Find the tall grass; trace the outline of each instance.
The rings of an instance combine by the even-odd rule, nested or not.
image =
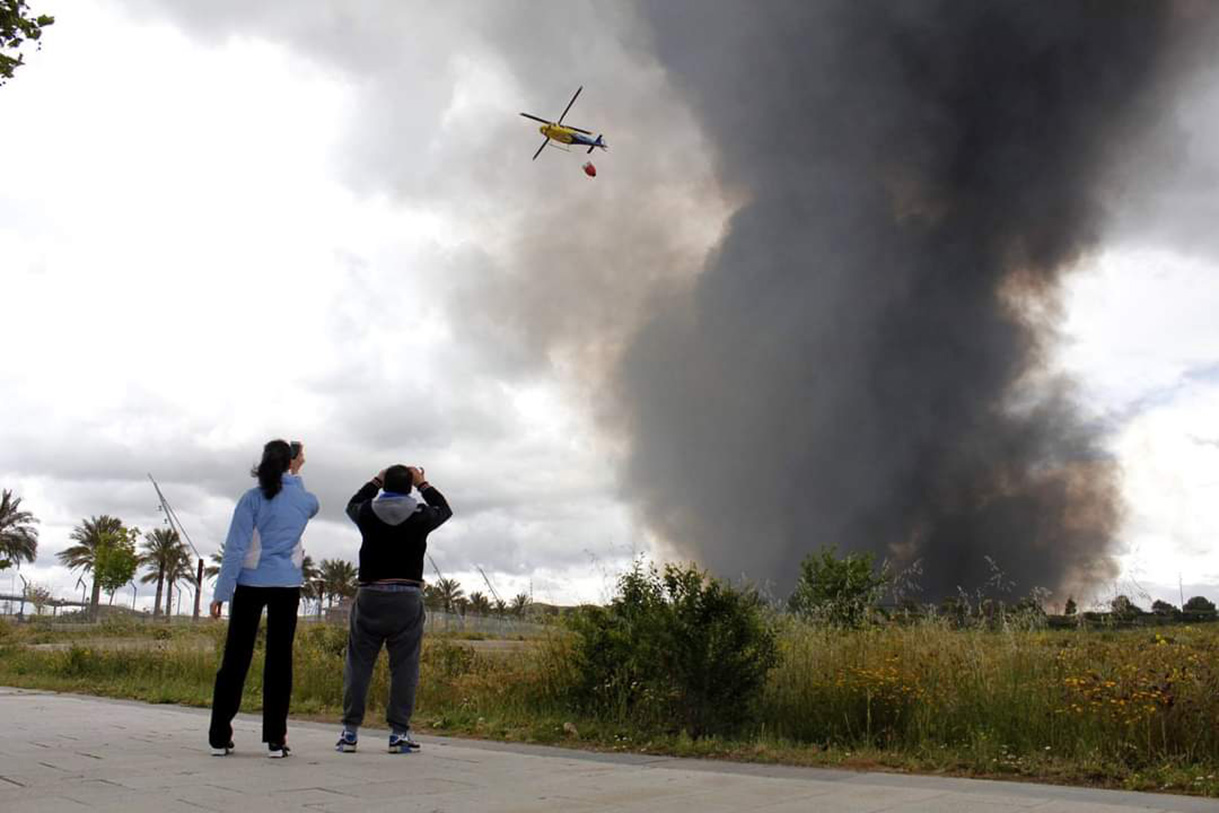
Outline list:
[[[1181,628],[1170,637],[1147,631],[1114,632],[959,629],[929,620],[920,624],[849,631],[792,623],[781,634],[782,660],[768,683],[761,723],[777,736],[802,742],[896,749],[947,748],[998,761],[1017,754],[1051,754],[1065,758],[1104,757],[1135,767],[1171,758],[1219,765],[1219,638],[1214,630]]]

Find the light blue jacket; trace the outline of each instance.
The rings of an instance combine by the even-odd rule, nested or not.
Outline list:
[[[236,585],[267,587],[293,587],[302,585],[302,565],[304,554],[302,535],[307,523],[320,510],[317,497],[305,490],[302,479],[297,475],[283,474],[282,490],[268,501],[257,486],[246,492],[238,502],[223,549],[223,559],[213,595],[213,601],[231,602]]]

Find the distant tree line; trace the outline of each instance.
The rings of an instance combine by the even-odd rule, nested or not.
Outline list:
[[[936,605],[921,604],[910,596],[910,582],[885,564],[877,565],[871,553],[850,553],[839,556],[832,547],[808,555],[802,562],[796,585],[785,606],[791,613],[807,619],[844,626],[856,627],[867,623],[935,615],[959,624],[974,623],[996,624],[1018,619],[1025,622],[1039,622],[1049,626],[1069,626],[1081,623],[1131,625],[1216,620],[1216,606],[1202,595],[1191,598],[1180,609],[1164,601],[1154,601],[1150,612],[1145,611],[1125,595],[1115,596],[1104,611],[1080,612],[1073,596],[1068,596],[1062,615],[1051,615],[1045,608],[1048,591],[1034,589],[1029,595],[1015,599],[1003,597],[1011,586],[995,563],[988,560],[994,575],[983,588],[972,594],[962,590],[958,595],[945,598]]]
[[[1015,618],[1058,626],[1082,623],[1127,625],[1215,620],[1216,605],[1201,595],[1190,598],[1181,608],[1157,599],[1146,612],[1126,595],[1115,596],[1104,611],[1080,612],[1074,597],[1068,597],[1062,615],[1052,615],[1045,610],[1046,591],[1035,591],[1015,601],[986,595],[985,591],[945,598],[937,605],[919,604],[912,596],[917,590],[910,573],[895,573],[887,563],[877,564],[871,552],[839,555],[834,548],[823,548],[803,558],[795,587],[784,604],[791,614],[811,620],[850,627],[889,620],[937,615],[957,623],[1000,623]],[[110,515],[85,518],[69,534],[73,544],[56,557],[91,588],[87,615],[96,620],[103,591],[112,605],[115,592],[132,581],[140,570],[140,584],[156,584],[152,616],[172,616],[176,591],[184,587],[198,589],[193,557],[175,529],[161,527],[145,534]],[[518,593],[509,603],[478,591],[467,595],[457,580],[441,578],[423,588],[426,608],[453,614],[522,618],[531,613],[557,609],[535,604],[528,593]],[[344,559],[323,559],[319,565],[307,555],[303,563],[303,596],[318,614],[355,595],[359,585],[356,565]],[[6,489],[0,493],[0,570],[36,561],[38,543],[37,519],[21,507],[22,500]],[[223,546],[204,570],[204,579],[215,580],[223,561]],[[1011,589],[996,565],[988,560],[994,573],[987,586]],[[39,601],[50,604],[51,598],[38,593]]]

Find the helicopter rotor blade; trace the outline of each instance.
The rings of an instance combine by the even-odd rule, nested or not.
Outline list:
[[[526,118],[530,119],[546,124],[551,124],[551,122],[545,119],[529,114],[521,112],[520,115]]]
[[[563,113],[559,118],[557,123],[561,124],[564,118],[569,111],[582,90],[582,86],[580,86],[563,112]]]
[[[584,134],[589,135],[593,135],[590,131],[569,125],[561,125],[564,127],[571,130]]]
[[[536,160],[537,158],[550,141],[550,137],[547,137],[542,144],[535,153],[532,160]]]

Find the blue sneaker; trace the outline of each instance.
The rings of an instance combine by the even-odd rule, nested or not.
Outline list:
[[[357,733],[348,729],[344,728],[336,745],[336,751],[343,753],[348,753],[357,751],[357,741],[358,743]]]
[[[389,745],[388,749],[390,753],[407,753],[420,750],[421,745],[413,738],[408,731],[402,734],[392,733],[389,739]]]

